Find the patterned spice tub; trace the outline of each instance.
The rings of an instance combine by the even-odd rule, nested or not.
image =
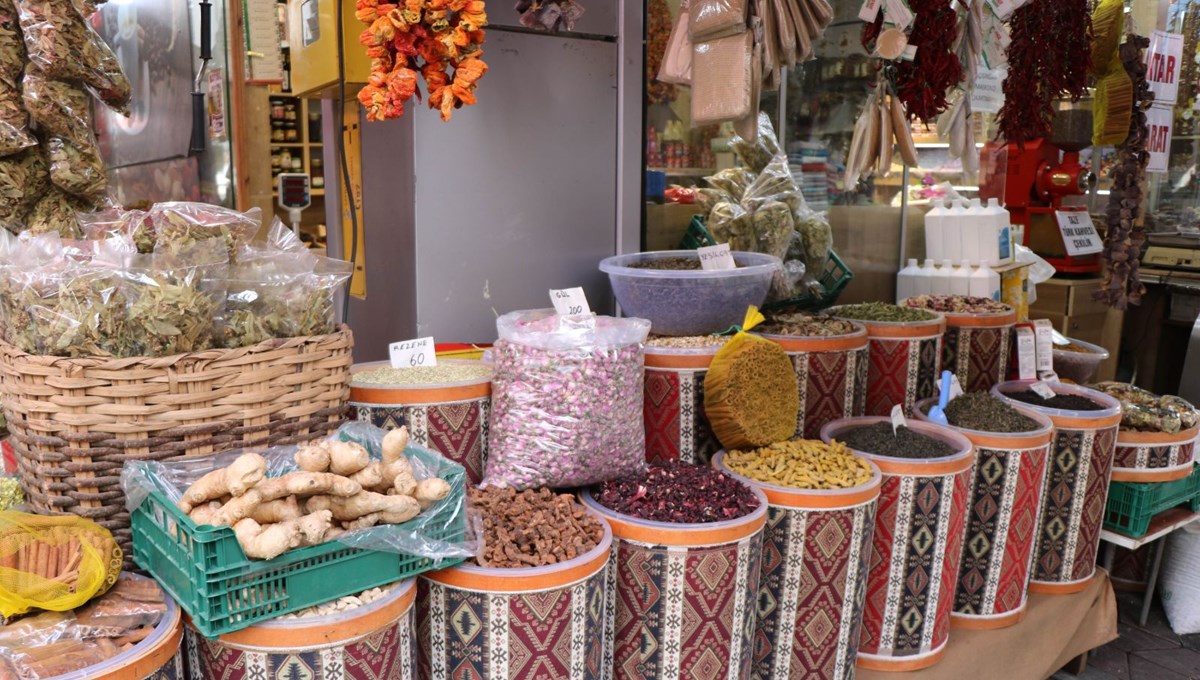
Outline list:
[[[943,340],[942,368],[956,374],[964,390],[969,392],[987,390],[1004,380],[1007,376],[1017,314],[1015,310],[998,313],[945,313],[946,328]]]
[[[164,594],[168,610],[150,635],[130,649],[119,654],[102,663],[70,673],[58,676],[52,680],[186,680],[182,650],[183,628],[181,611],[173,599]]]
[[[714,466],[744,483],[762,490],[769,503],[764,539],[758,599],[759,604],[751,676],[752,680],[853,680],[877,507],[883,477],[877,465],[870,463],[875,474],[870,481],[855,487],[835,490],[805,490],[762,483],[733,473],[724,464],[724,451],[714,458]]]
[[[610,639],[606,632],[607,583],[610,577],[613,535],[606,523],[601,543],[584,555],[556,565],[526,568],[487,568],[466,564],[420,576],[417,601],[419,677],[423,680],[523,680],[527,678],[553,678],[557,680],[601,680],[609,676],[605,669],[611,655]]]
[[[1095,573],[1097,555],[1121,413],[1119,402],[1105,394],[1085,388],[1053,382],[1049,386],[1058,394],[1071,394],[1083,396],[1103,406],[1102,410],[1078,411],[1047,408],[1027,404],[1008,398],[1006,393],[1028,390],[1031,382],[1009,381],[996,386],[991,392],[1014,405],[1030,409],[1049,417],[1056,429],[1048,463],[1048,473],[1034,549],[1034,564],[1030,592],[1066,594],[1083,590]]]
[[[616,680],[650,680],[687,677],[733,678],[744,680],[750,678],[763,534],[768,506],[763,491],[752,488],[759,501],[759,508],[744,517],[724,522],[704,524],[676,524],[648,521],[617,513],[597,503],[588,491],[582,492],[583,503],[609,521],[614,535],[613,564],[607,589],[609,601],[608,638],[612,643],[605,665]]]
[[[1118,434],[1111,481],[1134,482],[1165,482],[1185,478],[1192,473],[1195,444],[1200,428],[1196,427],[1174,433],[1148,432],[1121,429]]]
[[[648,463],[662,463],[676,461],[705,464],[720,447],[704,413],[703,404],[703,385],[708,368],[721,345],[702,348],[680,348],[658,347],[647,345],[645,351],[644,415],[646,435],[646,458]]]
[[[355,418],[387,430],[407,425],[412,443],[438,451],[451,460],[464,466],[470,485],[477,485],[482,480],[487,454],[489,420],[491,400],[491,378],[440,384],[402,385],[363,384],[354,382],[354,375],[363,371],[390,366],[389,361],[355,364],[351,369],[350,405]],[[439,364],[479,366],[479,362],[467,360],[442,360]]]
[[[415,582],[410,579],[398,584],[382,598],[354,609],[322,616],[266,621],[212,640],[206,638],[189,625],[187,629],[187,646],[192,680],[246,680],[284,678],[304,678],[310,680],[415,680],[415,651],[413,641]]]
[[[865,599],[862,630],[857,663],[862,668],[891,671],[919,670],[936,664],[945,652],[960,561],[974,453],[973,444],[960,434],[933,424],[909,421],[910,429],[949,443],[957,452],[950,456],[928,459],[904,459],[854,451],[877,464],[883,476],[874,532]],[[826,424],[820,436],[827,443],[837,439],[842,432],[861,426],[888,421],[881,417],[848,418]]]
[[[943,337],[946,325],[945,316],[931,311],[937,317],[927,321],[898,322],[865,321],[849,319],[866,327],[869,340],[869,368],[867,373],[865,414],[869,416],[888,416],[895,404],[903,404],[906,413],[910,414],[916,402],[936,395],[936,384],[941,371]],[[829,315],[838,316],[838,307],[828,310]]]
[[[857,327],[853,333],[837,336],[794,336],[767,334],[761,335],[782,346],[791,359],[796,373],[800,406],[795,436],[810,439],[818,438],[822,424],[840,418],[863,415],[866,407],[869,363],[868,334],[860,322],[852,322]]]
[[[1042,505],[1053,425],[1049,418],[1026,407],[1015,407],[1022,414],[1037,422],[1040,427],[1034,431],[1014,433],[986,432],[949,425],[950,429],[965,435],[975,446],[977,454],[969,493],[965,535],[952,616],[953,626],[987,630],[1018,624],[1025,611],[1039,515]],[[918,403],[917,418],[928,421],[927,411],[937,400],[932,398]]]

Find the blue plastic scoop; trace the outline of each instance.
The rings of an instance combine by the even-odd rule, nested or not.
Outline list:
[[[941,378],[941,388],[938,403],[931,408],[928,414],[929,419],[933,422],[942,425],[949,425],[948,421],[944,413],[944,410],[949,402],[952,377],[951,371],[943,371]]]

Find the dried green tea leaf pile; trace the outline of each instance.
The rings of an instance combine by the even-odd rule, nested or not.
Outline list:
[[[76,215],[107,207],[108,177],[93,130],[91,99],[93,95],[120,113],[128,113],[132,87],[121,71],[114,53],[92,29],[87,19],[96,9],[97,2],[54,0],[0,0],[0,225],[14,233],[55,233],[69,239],[80,236]]]

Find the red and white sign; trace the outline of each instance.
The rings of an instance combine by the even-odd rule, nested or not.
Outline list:
[[[1174,107],[1177,100],[1180,75],[1182,66],[1183,35],[1155,30],[1152,36],[1149,48],[1146,53],[1147,79],[1155,98],[1155,103]]]
[[[1147,112],[1147,150],[1149,154],[1149,159],[1146,171],[1154,173],[1164,173],[1168,172],[1168,167],[1173,121],[1173,107],[1168,104],[1164,105],[1156,102]]]

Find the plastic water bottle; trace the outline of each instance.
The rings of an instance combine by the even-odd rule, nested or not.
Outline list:
[[[915,280],[919,275],[919,269],[916,258],[907,259],[907,265],[897,275],[897,288],[896,299],[897,303],[915,295]]]
[[[947,212],[946,202],[940,199],[935,202],[933,207],[925,216],[926,257],[937,261],[945,258],[944,245],[945,216]]]
[[[971,274],[970,269],[970,265],[967,260],[963,260],[960,265],[954,268],[950,277],[950,293],[953,295],[960,295],[964,296],[969,295],[970,287],[969,283]]]

